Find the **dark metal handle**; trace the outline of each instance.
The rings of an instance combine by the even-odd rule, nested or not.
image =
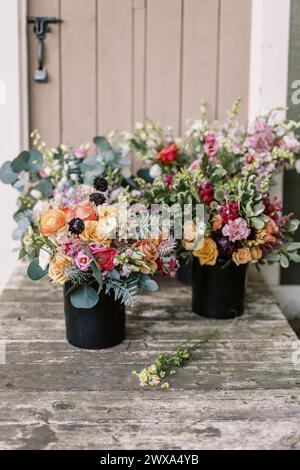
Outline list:
[[[44,52],[45,46],[44,41],[46,37],[46,34],[50,32],[49,24],[57,24],[62,22],[62,20],[54,17],[27,17],[28,24],[33,24],[33,31],[37,38],[37,56],[38,68],[35,72],[33,79],[38,82],[47,82],[47,72],[46,68],[44,64]]]

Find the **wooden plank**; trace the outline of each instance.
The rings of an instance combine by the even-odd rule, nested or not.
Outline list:
[[[30,126],[31,130],[38,128],[42,137],[46,142],[49,147],[59,145],[61,138],[60,105],[60,59],[59,55],[60,43],[60,33],[62,26],[58,25],[51,26],[51,31],[47,36],[45,42],[45,61],[48,72],[48,83],[38,83],[33,81],[33,77],[34,71],[37,67],[36,46],[36,38],[30,25],[28,29],[29,65],[28,69],[29,75],[29,88]],[[60,0],[30,0],[28,3],[28,15],[33,16],[39,16],[60,17]]]
[[[63,0],[61,3],[61,15],[64,21],[62,29],[61,44],[61,74],[62,80],[61,84],[62,90],[61,116],[62,122],[62,141],[70,143],[76,147],[83,143],[90,142],[96,133],[96,76],[96,0],[90,0],[86,3],[81,0]]]
[[[215,119],[216,115],[217,62],[218,44],[218,30],[219,0],[184,0],[184,19],[183,66],[182,119],[182,129],[185,129],[187,119],[194,119],[199,118],[200,112],[200,104],[201,100],[205,100],[207,104],[208,116],[209,120]]]
[[[98,33],[97,44],[98,76],[98,132],[103,133],[116,129],[122,130],[131,128],[132,122],[132,18],[133,14],[132,5],[132,0],[97,0],[98,6]]]
[[[0,390],[31,391],[70,391],[74,390],[91,391],[107,391],[111,390],[120,391],[140,390],[140,386],[136,378],[132,374],[132,370],[140,370],[146,366],[144,362],[138,363],[100,364],[87,363],[83,362],[65,363],[30,364],[6,364],[3,368],[0,378]],[[253,390],[262,389],[269,390],[297,388],[300,384],[300,371],[295,371],[290,352],[285,362],[281,363],[275,360],[260,363],[242,362],[229,363],[221,361],[205,361],[188,365],[169,380],[170,389],[179,391],[186,390],[200,391],[205,390]],[[146,388],[145,393],[152,394],[152,388]]]
[[[146,73],[146,103],[145,108],[146,116],[154,120],[158,120],[165,125],[172,125],[176,134],[178,134],[181,120],[180,114],[181,92],[181,44],[182,22],[182,0],[148,0],[147,20]]]
[[[238,97],[242,97],[243,101],[240,116],[240,122],[247,122],[248,95],[249,75],[250,47],[251,11],[251,0],[221,0],[220,6],[219,61],[218,89],[217,98],[217,118],[222,120],[226,118],[227,111]]]
[[[298,389],[290,390],[278,389],[271,398],[269,390],[238,390],[226,391],[220,390],[202,391],[196,394],[187,390],[184,395],[172,390],[164,391],[158,390],[154,393],[142,394],[138,391],[84,392],[80,391],[60,392],[28,392],[24,393],[12,391],[0,392],[0,426],[21,424],[32,425],[43,424],[46,420],[50,425],[77,424],[87,423],[91,426],[101,423],[128,423],[138,422],[150,424],[157,423],[158,415],[152,410],[159,407],[159,422],[164,423],[170,423],[174,421],[174,413],[178,421],[190,425],[195,424],[195,414],[203,420],[245,420],[262,422],[268,419],[275,409],[277,419],[299,417],[300,393]]]
[[[134,449],[157,450],[209,450],[213,449],[218,450],[230,449],[235,450],[294,450],[300,448],[299,439],[299,417],[286,419],[261,421],[237,420],[229,420],[217,421],[213,419],[204,421],[200,419],[193,425],[184,427],[181,422],[161,424],[158,419],[152,426],[147,423],[135,422],[127,425],[105,424],[99,424],[92,426],[85,424],[74,424],[50,425],[46,423],[34,426],[30,425],[5,425],[1,427],[0,448],[5,449],[28,450],[34,449],[51,450],[130,450]]]
[[[154,341],[142,340],[127,340],[111,350],[95,351],[84,351],[73,347],[64,340],[48,341],[10,341],[6,343],[6,364],[54,364],[71,363],[100,364],[133,364],[150,364],[159,352],[169,353],[181,345],[180,339],[170,341],[158,340]],[[240,364],[247,363],[255,364],[276,362],[276,364],[287,365],[291,363],[291,346],[289,338],[282,339],[275,344],[278,351],[274,355],[274,342],[271,338],[264,341],[243,340],[243,346],[241,340],[230,341],[229,339],[214,340],[211,344],[198,346],[194,341],[193,364],[199,364],[203,362]]]

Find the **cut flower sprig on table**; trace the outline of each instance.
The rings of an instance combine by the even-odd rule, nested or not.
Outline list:
[[[199,338],[191,341],[187,340],[174,351],[168,354],[162,353],[158,353],[153,364],[139,371],[133,371],[132,374],[138,378],[140,386],[145,387],[147,386],[152,387],[156,387],[160,385],[163,390],[169,388],[169,382],[166,382],[168,378],[176,374],[176,369],[184,367],[187,363],[191,361],[193,357],[193,351],[199,347],[207,343],[216,338],[219,334],[219,330],[210,330]]]
[[[78,185],[74,187],[76,194],[69,199],[61,195],[51,199],[47,210],[41,214],[38,233],[30,229],[23,239],[24,246],[20,252],[20,258],[27,256],[30,261],[28,272],[30,279],[37,280],[48,274],[52,281],[59,284],[71,283],[70,295],[73,306],[79,308],[90,308],[97,304],[102,289],[106,295],[112,291],[115,297],[126,305],[132,306],[135,302],[138,290],[155,291],[158,287],[152,277],[157,271],[161,271],[166,275],[174,276],[177,268],[177,263],[174,251],[174,241],[163,239],[159,232],[154,238],[145,239],[139,236],[141,218],[137,218],[137,213],[141,213],[141,207],[128,206],[129,231],[124,239],[119,231],[120,215],[123,205],[109,203],[107,198],[108,182],[102,176],[94,179],[94,186]],[[130,238],[126,237],[129,232]]]

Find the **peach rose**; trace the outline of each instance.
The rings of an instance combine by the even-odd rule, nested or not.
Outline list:
[[[209,265],[214,266],[216,263],[218,255],[217,245],[213,239],[209,237],[205,237],[202,246],[198,249],[194,251],[193,252],[193,256],[199,258],[199,261],[201,265]]]
[[[140,269],[141,272],[145,274],[155,273],[157,269],[157,265],[156,261],[159,256],[157,249],[157,245],[156,241],[150,240],[140,240],[133,244],[132,248],[137,248],[143,255],[143,260],[147,267],[143,265]]]
[[[235,264],[238,266],[241,264],[246,264],[250,262],[251,260],[251,254],[249,248],[245,247],[247,248],[241,248],[234,252],[232,256],[232,258]]]
[[[57,233],[57,232],[65,226],[66,222],[66,218],[65,214],[62,210],[56,209],[51,209],[42,214],[40,224],[41,231],[45,236],[49,235]]]
[[[213,222],[212,230],[215,231],[216,231],[222,228],[223,222],[222,217],[219,215],[218,214]]]
[[[257,246],[254,246],[250,248],[251,259],[251,263],[257,263],[262,257],[263,253],[261,249]]]
[[[104,236],[102,236],[98,229],[98,221],[90,220],[89,220],[85,222],[85,227],[84,231],[80,234],[80,238],[87,242],[92,241],[90,242],[95,242],[99,243],[104,246],[109,247],[111,246],[112,240]]]
[[[98,218],[93,206],[88,202],[83,202],[78,204],[75,210],[75,217],[81,218],[81,219],[85,221],[92,220],[98,220]]]
[[[50,278],[55,282],[60,284],[64,284],[67,279],[66,275],[65,274],[65,269],[70,265],[72,261],[71,258],[70,258],[63,254],[58,254],[50,264],[48,272]]]
[[[187,250],[196,250],[200,248],[202,246],[203,242],[203,237],[201,237],[194,221],[190,220],[184,223],[183,237],[182,243],[183,247]]]
[[[276,241],[276,237],[274,237],[274,234],[277,234],[279,230],[279,229],[273,219],[269,218],[269,219],[264,228],[265,235],[264,238],[264,242],[267,243],[275,243]]]

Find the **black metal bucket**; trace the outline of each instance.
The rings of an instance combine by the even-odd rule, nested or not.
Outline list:
[[[193,264],[192,295],[192,310],[199,315],[204,317],[216,319],[228,319],[240,316],[244,311],[247,270],[248,264],[237,266],[233,263],[226,267],[222,268],[223,264],[218,263],[214,266],[201,266],[198,259],[194,257]]]
[[[183,262],[177,272],[177,280],[182,283],[186,285],[191,285],[192,283],[192,262],[187,263]]]
[[[64,304],[66,328],[66,336],[69,343],[74,346],[85,349],[102,349],[112,347],[122,342],[125,337],[125,305],[115,300],[112,294],[105,295],[102,291],[99,297],[99,302],[93,308],[87,309],[82,309],[74,307],[70,300],[70,294],[64,296]],[[72,284],[66,283],[64,287],[64,295],[72,285]]]

